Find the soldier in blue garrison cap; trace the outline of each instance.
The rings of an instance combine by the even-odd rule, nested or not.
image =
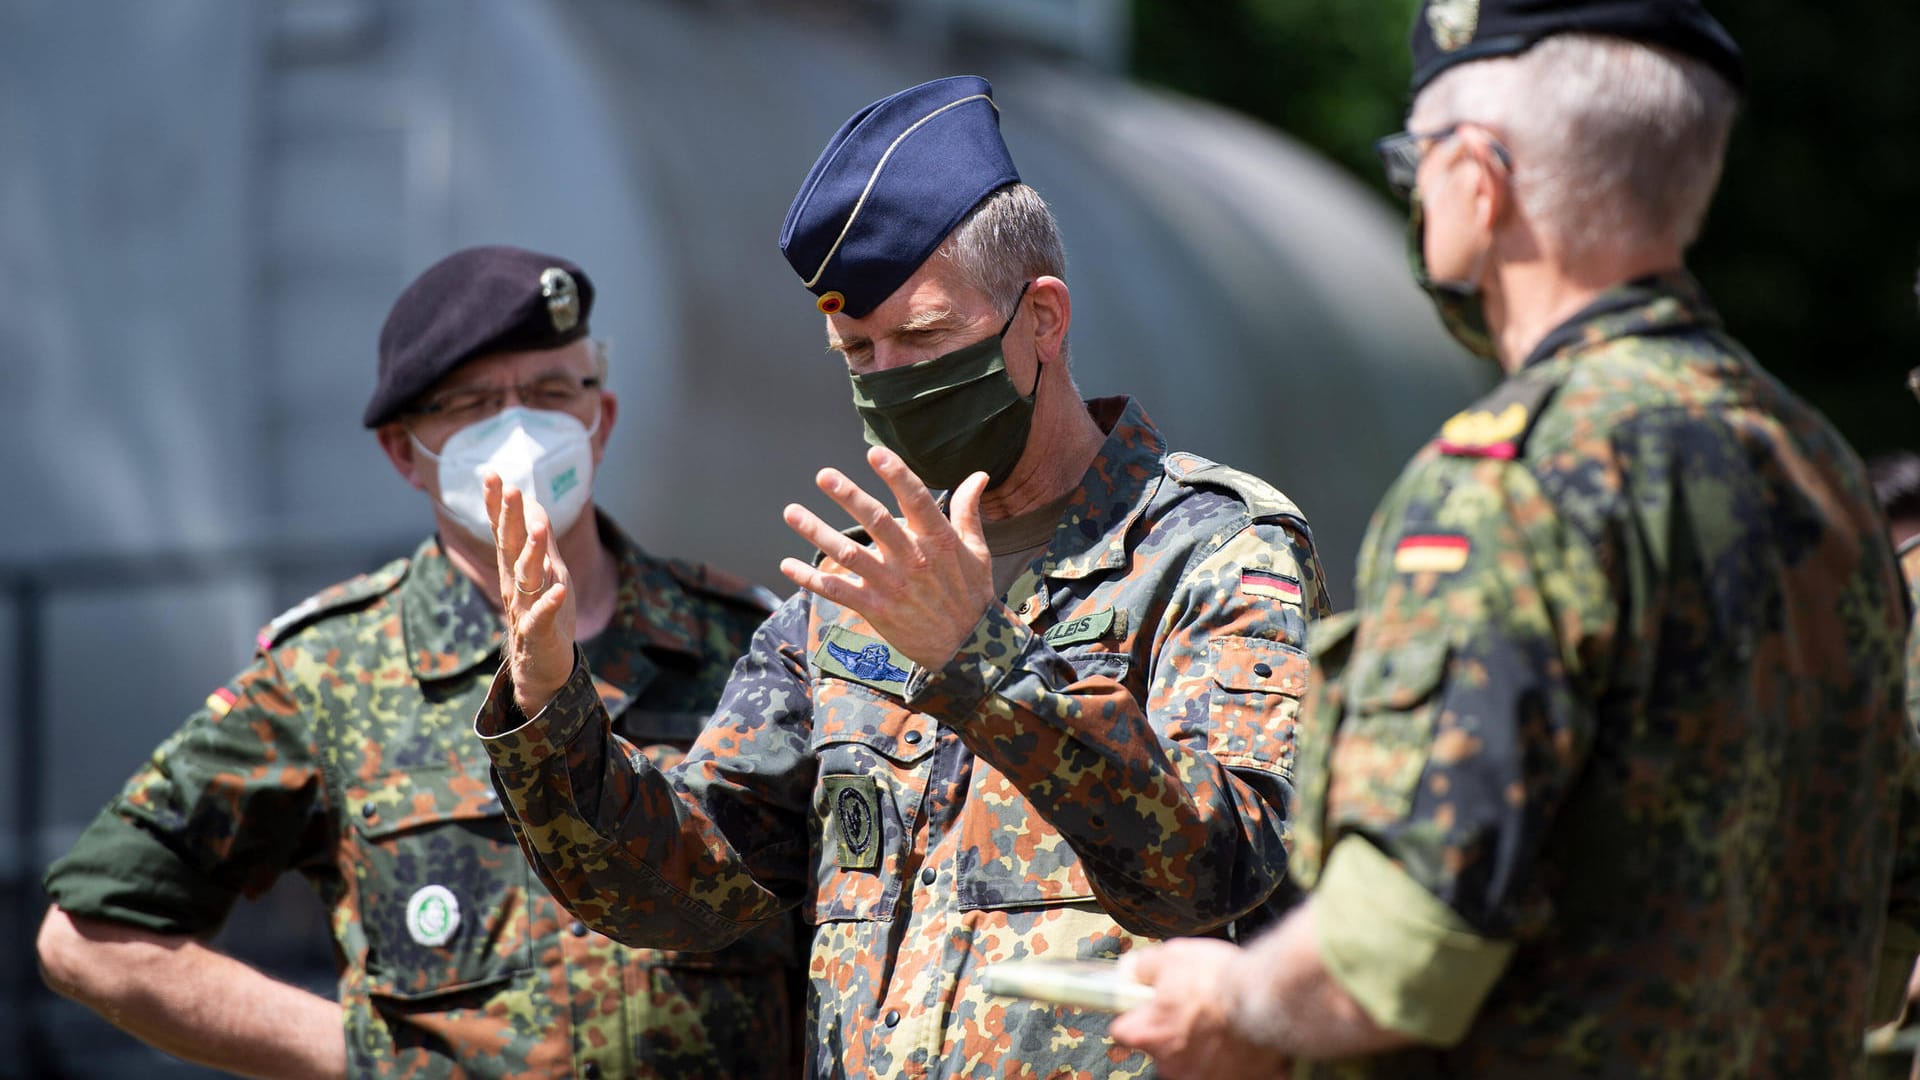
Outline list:
[[[584,921],[627,943],[706,949],[797,906],[812,924],[810,1015],[817,1076],[1145,1076],[1145,1057],[1110,1045],[1103,1018],[988,994],[984,972],[1012,958],[1113,959],[1144,939],[1223,932],[1289,900],[1284,874],[1293,716],[1306,681],[1305,626],[1326,605],[1305,519],[1282,494],[1252,476],[1168,449],[1139,404],[1125,397],[1083,401],[1068,372],[1069,297],[1061,241],[1047,204],[1021,181],[999,132],[999,106],[985,80],[960,76],[913,87],[861,109],[832,137],[791,204],[780,245],[822,313],[897,513],[833,468],[819,472],[819,489],[865,529],[843,535],[797,504],[785,520],[824,554],[818,565],[787,559],[782,570],[802,588],[761,629],[686,763],[663,774],[610,738],[589,678],[574,663],[567,596],[544,600],[542,582],[559,579],[535,513],[530,534],[509,502],[500,518],[517,628],[509,663],[479,721],[504,795],[545,881]]]
[[[1729,36],[1696,0],[1426,0],[1413,28],[1414,93],[1406,130],[1380,142],[1389,181],[1410,199],[1410,257],[1447,330],[1503,375],[1489,395],[1445,423],[1388,490],[1362,543],[1355,609],[1315,628],[1316,686],[1304,706],[1291,876],[1310,893],[1276,931],[1241,951],[1207,941],[1173,942],[1132,961],[1156,998],[1112,1023],[1120,1042],[1150,1049],[1167,1078],[1271,1075],[1290,1066],[1293,1077],[1584,1077],[1797,1078],[1855,1076],[1868,1023],[1893,1016],[1919,940],[1920,883],[1895,853],[1920,851],[1908,788],[1916,746],[1902,700],[1905,615],[1896,564],[1861,461],[1825,418],[1779,383],[1727,332],[1683,262],[1714,193],[1738,102],[1741,59]]]

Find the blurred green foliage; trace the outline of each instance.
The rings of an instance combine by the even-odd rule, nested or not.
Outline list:
[[[1765,365],[1831,416],[1864,454],[1920,445],[1920,408],[1903,388],[1905,372],[1920,361],[1920,318],[1913,285],[1920,252],[1920,94],[1911,58],[1920,37],[1920,5],[1879,0],[1834,0],[1818,5],[1782,0],[1723,0],[1710,6],[1745,49],[1749,70],[1747,105],[1735,131],[1725,178],[1704,235],[1688,259],[1732,328]],[[1328,155],[1384,194],[1371,140],[1399,128],[1407,105],[1407,37],[1418,3],[1408,0],[1134,0],[1134,68],[1138,77],[1256,115]]]

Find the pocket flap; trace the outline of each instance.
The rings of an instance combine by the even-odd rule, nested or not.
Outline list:
[[[504,811],[484,771],[478,776],[464,769],[438,767],[388,774],[365,786],[350,786],[346,792],[346,811],[355,829],[368,840],[376,840],[408,830],[441,823],[504,818]]]
[[[1383,651],[1364,657],[1353,671],[1353,706],[1360,712],[1409,709],[1429,697],[1444,675],[1449,654],[1448,642],[1443,637],[1408,640],[1390,651]]]
[[[1239,637],[1217,637],[1209,642],[1210,663],[1213,680],[1225,690],[1272,692],[1298,698],[1305,692],[1309,671],[1307,654],[1287,644],[1263,638]]]
[[[911,711],[901,703],[860,684],[824,676],[816,681],[814,691],[814,724],[809,743],[816,751],[833,744],[858,744],[869,748],[894,762],[912,764],[932,753],[938,742],[937,724],[931,716]]]

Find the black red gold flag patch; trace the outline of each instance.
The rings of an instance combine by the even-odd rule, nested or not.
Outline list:
[[[1470,541],[1464,536],[1445,534],[1416,534],[1403,537],[1394,548],[1393,570],[1403,573],[1451,573],[1461,569],[1466,565],[1471,549]]]
[[[1298,579],[1272,571],[1252,569],[1243,569],[1240,582],[1240,592],[1280,600],[1287,603],[1299,604],[1302,600],[1302,589]]]

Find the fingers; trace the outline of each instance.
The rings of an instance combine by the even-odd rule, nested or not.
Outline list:
[[[951,527],[928,488],[904,463],[896,454],[884,448],[876,447],[868,451],[868,463],[891,490],[911,532],[920,537],[931,537],[950,531]]]
[[[521,597],[529,597],[544,590],[549,583],[547,573],[547,560],[549,544],[549,532],[543,514],[528,531],[527,540],[516,557],[512,574],[512,586]],[[530,508],[534,513],[539,512],[536,506]]]
[[[825,573],[810,564],[794,558],[784,558],[780,564],[781,573],[796,585],[824,599],[842,606],[858,608],[855,602],[861,593],[859,587],[845,578]]]
[[[1121,957],[1118,970],[1119,974],[1143,985],[1152,986],[1156,984],[1164,969],[1164,950],[1158,945],[1143,945],[1128,952]]]
[[[912,542],[906,531],[888,508],[836,469],[824,468],[816,475],[816,483],[820,490],[831,498],[859,524],[883,550],[902,551]]]
[[[786,524],[830,559],[842,566],[857,573],[863,573],[876,568],[877,562],[872,553],[861,544],[830,526],[810,510],[798,504],[788,504],[781,515]]]
[[[991,561],[991,556],[984,535],[981,503],[989,478],[985,472],[974,472],[956,488],[950,502],[950,515],[952,523],[962,542],[981,559]]]

